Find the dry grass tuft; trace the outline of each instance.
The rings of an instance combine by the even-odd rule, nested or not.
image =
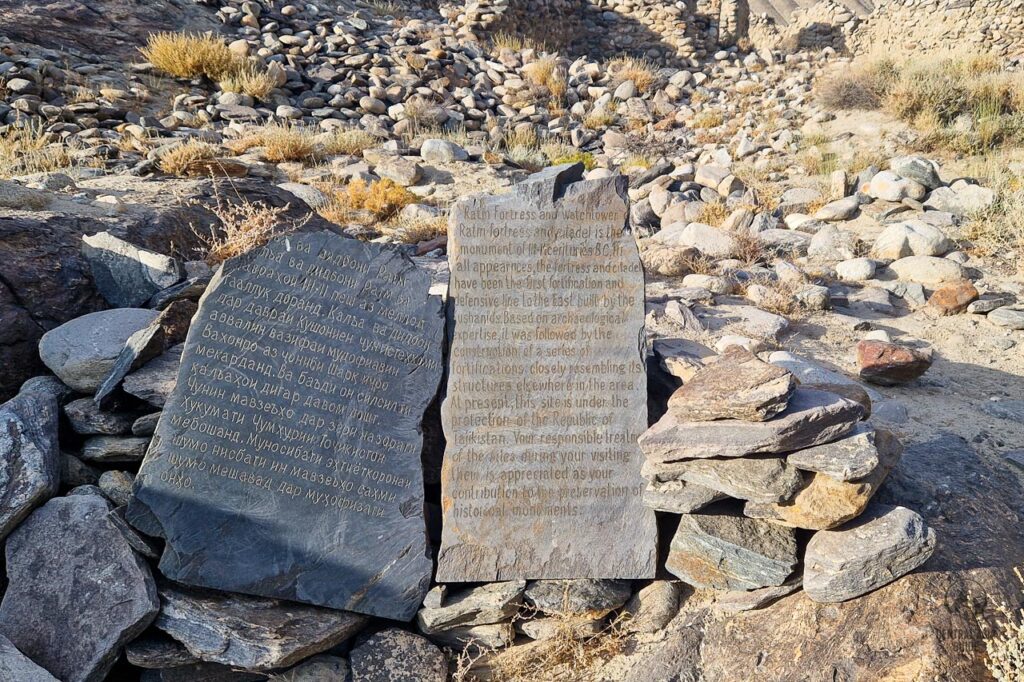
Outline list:
[[[351,129],[349,130],[337,130],[323,142],[324,151],[328,154],[360,155],[365,150],[376,146],[377,140],[370,134],[360,129]]]
[[[391,232],[391,236],[398,242],[410,244],[416,244],[447,235],[448,225],[448,219],[445,215],[434,218],[422,219],[399,225]]]
[[[218,194],[218,203],[213,212],[220,222],[220,228],[211,227],[209,234],[196,233],[204,242],[206,251],[205,260],[211,265],[217,265],[225,260],[248,252],[263,245],[276,238],[295,231],[302,226],[303,222],[297,222],[284,218],[290,206],[273,207],[243,199],[236,203],[225,203]]]
[[[249,60],[245,60],[238,63],[222,77],[219,84],[222,90],[229,92],[243,93],[259,100],[265,100],[273,91],[277,87],[274,79],[266,69]]]
[[[747,266],[752,266],[761,263],[765,263],[769,261],[769,255],[763,242],[754,234],[746,232],[738,232],[731,235],[735,243],[734,258],[740,260]]]
[[[623,159],[619,165],[619,171],[625,174],[635,171],[642,171],[650,168],[655,164],[655,159],[643,153],[638,152],[629,154]]]
[[[694,222],[696,222],[717,227],[723,223],[729,216],[731,212],[729,208],[722,202],[705,202],[701,207]]]
[[[549,143],[541,146],[541,151],[547,158],[551,165],[559,165],[569,163],[583,163],[586,170],[592,170],[596,165],[596,159],[592,153],[580,150],[568,145],[557,143]]]
[[[320,209],[319,213],[327,219],[338,224],[358,221],[360,212],[374,221],[383,222],[394,218],[404,207],[417,202],[417,197],[403,187],[388,179],[383,179],[369,183],[357,178],[339,190],[330,192],[328,204]]]
[[[9,177],[40,172],[49,172],[74,166],[74,161],[67,146],[59,142],[52,142],[40,126],[29,126],[21,129],[11,129],[0,135],[0,177]]]
[[[525,50],[543,51],[547,51],[547,47],[545,43],[528,36],[506,32],[498,32],[492,36],[491,43],[494,48],[499,50],[506,49],[518,52]]]
[[[800,313],[802,308],[796,295],[802,290],[807,288],[807,283],[793,280],[769,279],[760,278],[746,283],[742,287],[742,293],[756,302],[758,308],[782,316],[791,317]],[[751,287],[758,287],[758,293],[757,297],[752,296]]]
[[[213,159],[217,157],[220,151],[217,146],[192,138],[163,154],[158,163],[160,169],[164,172],[171,175],[185,175],[190,165],[196,161]]]
[[[724,124],[725,120],[724,114],[720,110],[714,109],[706,109],[696,114],[692,120],[691,127],[695,129],[702,129],[715,128]]]
[[[1019,275],[1024,276],[1024,178],[1000,176],[994,179],[999,194],[997,202],[989,209],[979,214],[971,216],[964,230],[964,236],[973,243],[973,248],[983,255],[997,258],[1005,262],[1008,270],[1015,271]]]
[[[302,161],[315,159],[319,151],[315,134],[312,130],[299,126],[274,122],[252,129],[241,138],[227,143],[228,147],[237,153],[242,153],[254,148],[262,148],[264,159],[274,163],[289,161]]]
[[[624,651],[629,636],[626,616],[621,615],[614,619],[599,632],[592,635],[580,635],[585,621],[579,617],[570,615],[554,616],[556,623],[556,632],[549,638],[506,649],[489,657],[487,661],[491,679],[495,682],[537,682],[543,680],[583,681],[596,679],[598,671],[612,658]]]
[[[602,130],[615,124],[618,118],[616,114],[604,108],[597,108],[590,112],[583,120],[584,126],[593,130]]]
[[[627,81],[632,81],[637,90],[641,93],[648,93],[658,81],[657,66],[648,60],[628,56],[615,58],[607,64],[608,69],[613,76],[613,82],[615,86]]]
[[[821,80],[817,82],[815,87],[817,96],[822,105],[830,109],[855,109],[868,110],[880,108],[888,92],[898,77],[899,73],[896,63],[889,59],[880,59],[849,68]]]
[[[149,35],[146,46],[140,49],[144,57],[156,68],[172,76],[180,78],[194,78],[200,76],[205,76],[213,80],[217,80],[227,75],[236,64],[236,59],[221,39],[210,35],[187,33],[162,32]]]

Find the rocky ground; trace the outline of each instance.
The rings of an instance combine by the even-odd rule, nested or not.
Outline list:
[[[918,130],[885,113],[827,111],[814,94],[815,81],[849,65],[833,48],[789,52],[716,45],[717,25],[695,38],[693,56],[648,63],[552,53],[507,38],[472,42],[447,9],[385,3],[324,5],[226,1],[103,7],[114,21],[97,21],[95,5],[9,3],[0,9],[0,377],[3,486],[0,535],[6,538],[7,572],[0,624],[0,680],[364,680],[434,679],[775,680],[989,680],[983,645],[1000,603],[1020,602],[1012,568],[1024,562],[1024,281],[1024,239],[984,248],[974,237],[979,221],[994,221],[1007,191],[984,166],[1019,189],[1024,170],[1019,149],[981,157],[917,151]],[[460,196],[503,191],[543,166],[582,162],[588,177],[628,175],[631,222],[646,272],[651,431],[644,436],[648,505],[659,511],[665,569],[656,581],[540,581],[433,587],[412,625],[254,598],[201,592],[164,581],[153,566],[160,549],[124,521],[124,505],[173,379],[188,322],[218,260],[292,229],[334,231],[354,238],[398,244],[445,280],[446,211]],[[248,60],[261,83],[258,97],[220,78],[173,78],[137,53],[153,30],[215,30],[236,60]],[[424,453],[429,499],[436,501],[437,453]],[[731,452],[729,469],[703,460]]]

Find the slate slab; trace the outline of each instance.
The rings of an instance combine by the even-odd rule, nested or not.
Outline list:
[[[174,258],[138,247],[107,232],[100,232],[93,235],[83,236],[82,254],[90,266],[92,277],[98,291],[112,306],[124,308],[141,306],[157,292],[177,283],[184,278],[185,272],[181,262]]]
[[[166,583],[159,587],[160,612],[155,622],[156,627],[184,645],[189,653],[200,660],[248,670],[264,670],[287,667],[347,640],[360,631],[367,619],[359,614],[273,599],[190,588]]]
[[[864,408],[859,404],[835,394],[814,389],[798,388],[791,397],[787,410],[767,422],[749,422],[734,420],[703,422],[680,421],[670,411],[638,439],[648,462],[661,463],[697,458],[722,457],[740,457],[744,455],[782,453],[822,444],[842,437],[851,431],[864,414]]]
[[[806,471],[820,472],[840,481],[856,480],[867,476],[877,467],[879,459],[878,447],[875,430],[870,424],[861,423],[846,437],[832,442],[791,453],[787,459],[789,464]]]
[[[741,457],[737,458],[711,458],[659,464],[648,463],[644,465],[644,473],[661,479],[674,478],[715,491],[733,498],[767,503],[782,502],[793,496],[804,485],[800,472],[781,457]]]
[[[792,374],[786,369],[763,362],[750,352],[737,346],[731,346],[712,363],[701,369],[672,395],[668,403],[669,410],[681,421],[710,421],[724,419],[740,419],[752,421],[765,421],[784,411],[797,384]]]
[[[808,543],[805,559],[804,588],[809,598],[818,602],[840,602],[849,600],[879,588],[910,572],[928,560],[936,548],[936,535],[919,514],[905,507],[876,504],[861,517],[840,529],[816,533]]]
[[[417,613],[417,623],[423,632],[430,634],[460,627],[491,624],[510,619],[519,611],[523,603],[523,595],[526,585],[525,581],[507,581],[509,582],[491,583],[461,590],[449,596],[440,587],[436,587],[429,592],[423,608]]]
[[[671,545],[665,568],[685,582],[694,586],[722,590],[751,590],[784,584],[797,564],[797,546],[794,530],[763,521],[722,513],[709,514],[682,515]]]
[[[171,347],[136,370],[124,377],[122,387],[125,392],[147,402],[154,407],[162,408],[167,402],[175,387],[184,350],[184,344],[179,344]]]
[[[138,477],[128,519],[143,531],[165,537],[167,544],[159,566],[165,576],[186,584],[278,598],[404,620],[412,619],[427,589],[431,571],[423,513],[421,420],[439,385],[444,321],[440,298],[429,295],[430,275],[396,250],[323,232],[289,236],[224,264],[210,284],[190,328],[175,384]]]
[[[61,455],[58,442],[59,418],[59,401],[52,391],[34,390],[27,386],[16,396],[0,406],[0,539],[6,537],[32,510],[58,492],[61,476]]]
[[[546,168],[501,196],[470,196],[455,205],[449,237],[450,303],[454,323],[447,393],[441,410],[447,445],[442,473],[443,530],[436,580],[446,582],[547,578],[652,578],[655,572],[656,532],[653,512],[642,505],[641,455],[635,440],[647,425],[647,398],[644,356],[644,278],[634,239],[628,230],[624,177],[582,181],[582,164]]]
[[[55,677],[32,661],[18,650],[6,637],[0,635],[0,681],[7,682],[59,682]]]
[[[0,631],[22,652],[63,682],[98,682],[104,679],[120,652],[121,647],[146,630],[159,608],[151,570],[107,519],[109,508],[101,496],[90,494],[55,498],[34,512],[8,538],[5,550],[9,585],[0,605]]]

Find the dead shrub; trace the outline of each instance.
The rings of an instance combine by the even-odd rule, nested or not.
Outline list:
[[[249,60],[244,60],[234,65],[222,78],[219,84],[222,90],[229,92],[242,93],[250,96],[258,100],[264,100],[276,89],[276,81],[266,69]]]
[[[189,33],[162,32],[149,35],[146,47],[140,48],[141,53],[156,68],[172,76],[180,78],[193,78],[204,75],[212,80],[217,80],[229,73],[236,62],[236,58],[220,38],[209,35]]]
[[[712,202],[704,202],[700,208],[694,222],[696,222],[717,227],[723,223],[729,216],[731,212],[729,208],[722,202],[714,201]]]
[[[170,175],[185,175],[190,165],[199,160],[207,160],[216,158],[221,150],[216,146],[193,138],[169,150],[160,157],[158,165],[161,170]]]
[[[216,207],[213,212],[220,222],[219,228],[211,227],[207,235],[192,229],[203,240],[205,247],[205,260],[211,265],[216,265],[230,258],[241,255],[266,244],[276,238],[294,232],[302,226],[305,221],[298,222],[284,218],[290,206],[274,207],[242,199],[234,203],[226,203],[218,193]]]
[[[632,81],[638,92],[647,93],[658,83],[657,67],[649,60],[626,56],[616,58],[609,62],[607,67],[613,78],[613,82],[615,86],[627,81]]]
[[[315,133],[310,129],[300,126],[274,122],[252,129],[240,138],[225,144],[236,153],[243,153],[254,148],[261,148],[263,157],[273,163],[314,160],[319,152]]]
[[[388,179],[383,179],[367,183],[359,178],[336,190],[328,190],[329,202],[318,211],[325,218],[338,224],[358,221],[361,216],[358,212],[363,212],[362,217],[368,217],[374,221],[381,222],[393,219],[403,208],[417,201],[417,197],[403,187]]]
[[[70,167],[75,163],[68,147],[64,143],[51,141],[50,136],[45,133],[42,126],[35,125],[22,128],[9,128],[7,132],[0,134],[0,177],[9,177],[40,172],[49,172]]]
[[[374,147],[378,141],[370,134],[360,129],[350,129],[348,130],[338,130],[331,134],[323,143],[325,153],[330,154],[360,155],[364,150]]]

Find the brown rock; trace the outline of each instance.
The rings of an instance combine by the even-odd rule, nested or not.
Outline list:
[[[710,421],[722,419],[741,419],[749,421],[766,421],[784,411],[796,387],[796,380],[788,370],[762,361],[748,351],[737,346],[730,346],[716,361],[697,372],[692,379],[677,390],[668,401],[669,411],[681,421]]]
[[[970,303],[977,299],[980,294],[973,284],[967,280],[945,285],[935,290],[927,304],[929,309],[941,316],[955,315],[964,311]]]
[[[932,355],[930,351],[925,352],[892,343],[873,340],[863,340],[857,344],[857,357],[860,377],[866,381],[880,385],[890,386],[904,384],[921,376],[932,364]]]
[[[880,463],[864,478],[854,481],[841,481],[819,472],[809,476],[805,485],[791,500],[769,506],[780,519],[795,527],[814,530],[832,529],[860,515],[898,461],[902,450],[899,440],[887,430],[877,430],[874,437]]]

